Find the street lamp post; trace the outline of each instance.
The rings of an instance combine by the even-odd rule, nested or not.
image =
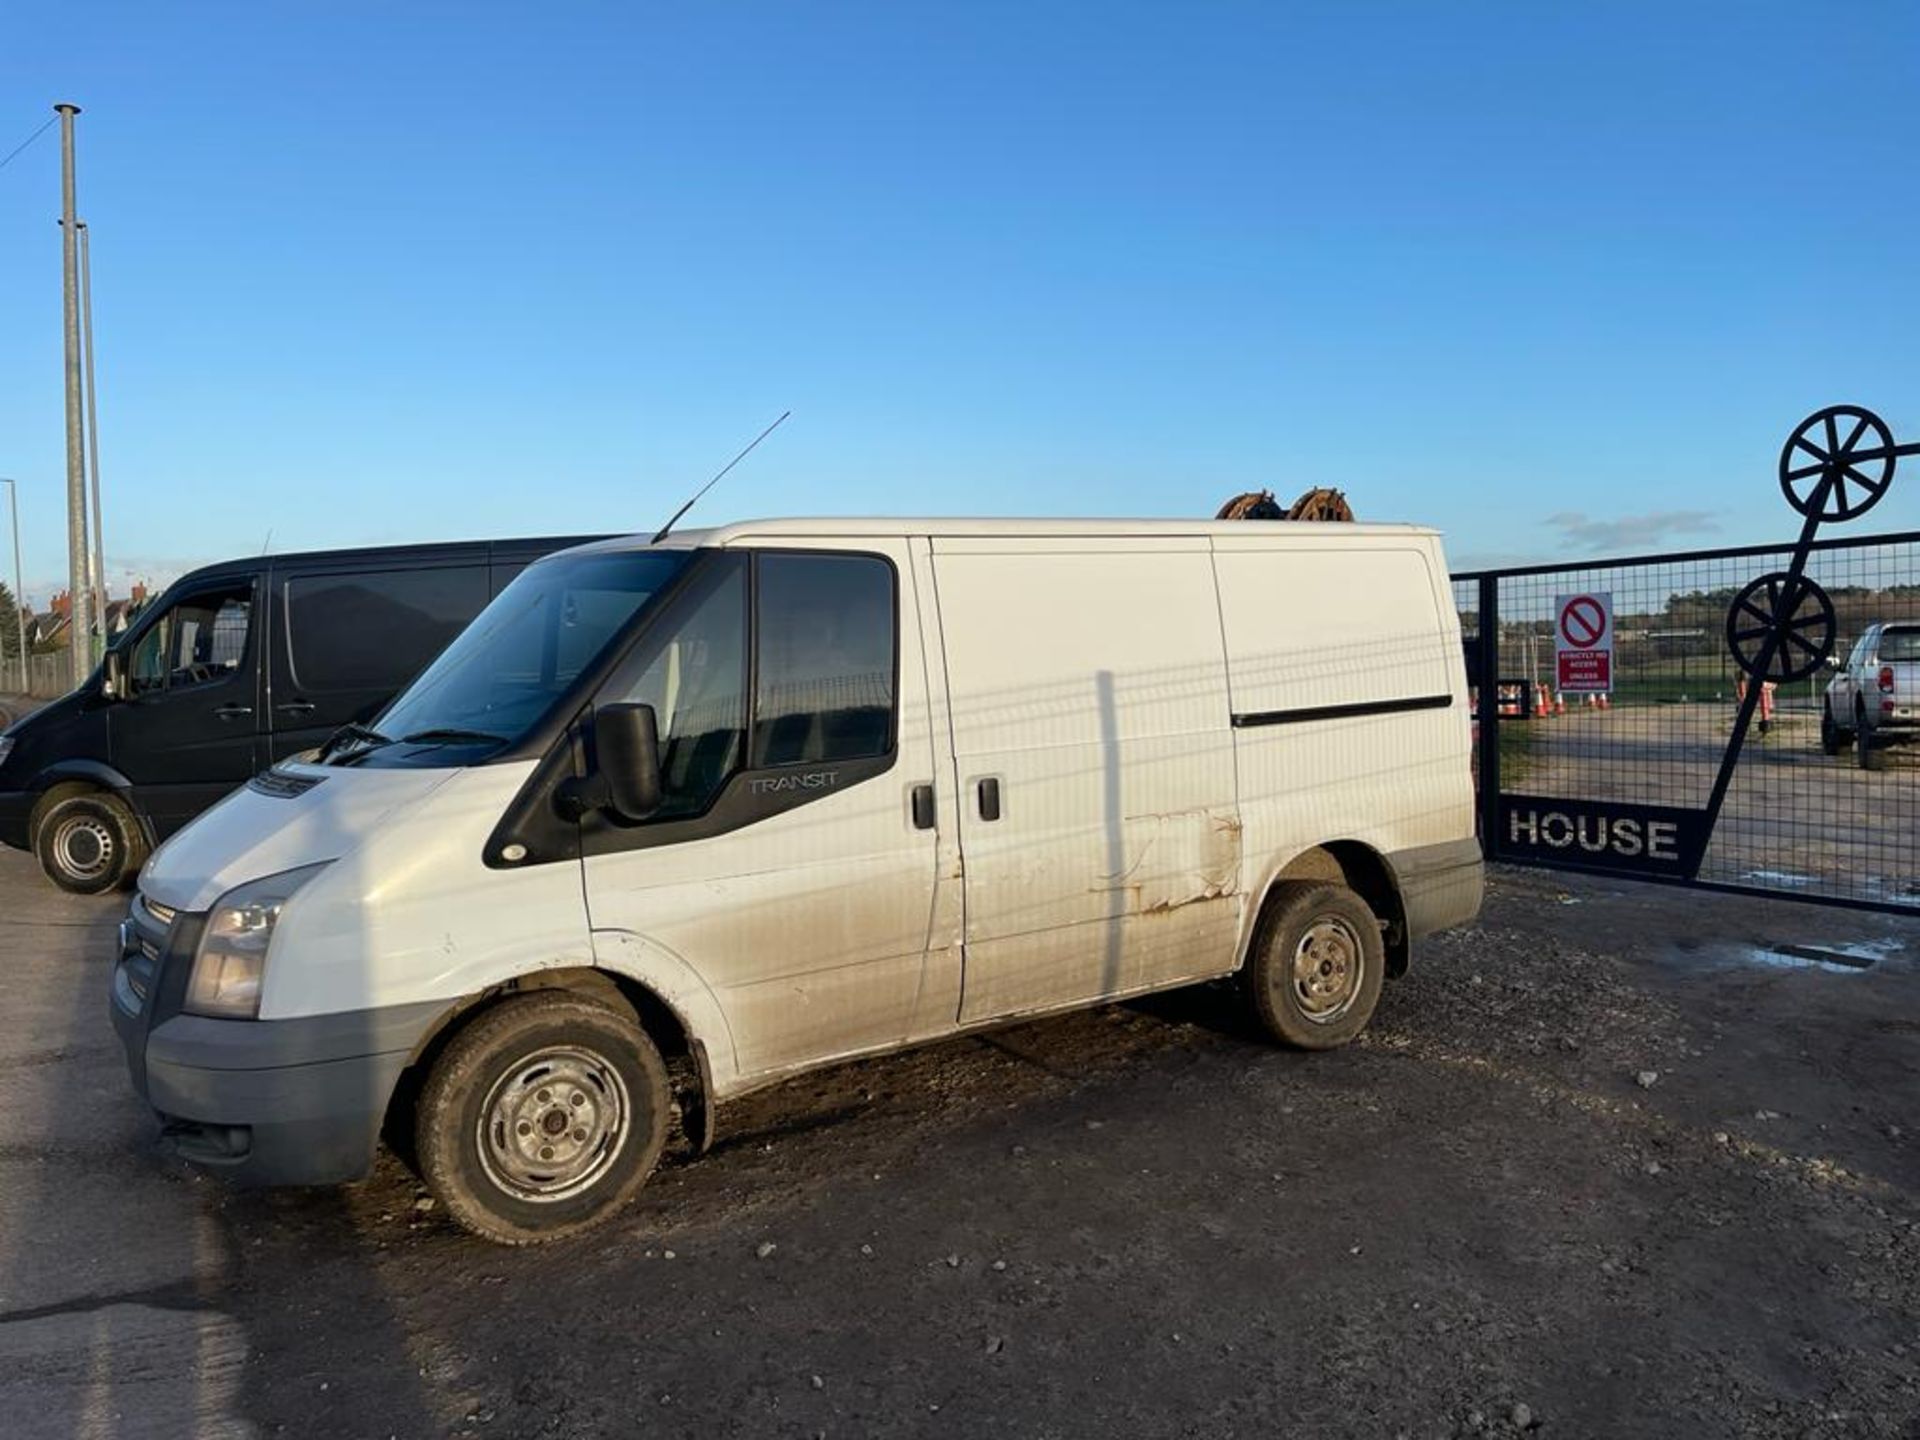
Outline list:
[[[13,595],[16,613],[18,655],[21,677],[21,694],[29,693],[31,686],[28,665],[24,614],[25,598],[23,588],[17,502],[17,481],[7,477],[0,477],[0,484],[5,484],[9,489],[15,569],[15,579]]]

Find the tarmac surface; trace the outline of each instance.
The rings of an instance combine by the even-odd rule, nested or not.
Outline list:
[[[60,896],[17,853],[0,851],[0,1429],[10,1436],[1276,1436],[1914,1436],[1920,1409],[1920,921],[1501,871],[1480,926],[1429,941],[1355,1047],[1316,1057],[1276,1050],[1255,1035],[1226,984],[1039,1023],[823,1073],[723,1109],[718,1150],[699,1161],[674,1155],[629,1211],[601,1232],[556,1247],[506,1252],[458,1234],[391,1157],[366,1186],[330,1191],[239,1193],[160,1156],[105,1014],[113,931],[125,901]],[[1777,946],[1848,947],[1840,962],[1785,955]]]

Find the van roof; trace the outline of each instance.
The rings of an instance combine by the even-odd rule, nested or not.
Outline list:
[[[1170,537],[1225,536],[1248,538],[1270,525],[1275,534],[1372,537],[1436,535],[1432,527],[1386,523],[1321,523],[1249,522],[1245,520],[934,517],[814,517],[743,520],[709,528],[676,531],[660,544],[667,548],[721,547],[767,539],[924,536],[941,537]],[[613,550],[645,547],[649,542],[644,534],[606,540],[594,548]]]

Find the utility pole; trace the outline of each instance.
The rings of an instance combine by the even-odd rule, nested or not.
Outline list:
[[[86,221],[79,221],[80,287],[82,315],[86,424],[88,445],[89,509],[92,533],[90,570],[95,610],[104,647],[107,625],[108,583],[104,569],[104,524],[100,488],[93,332],[91,307],[90,232]]]
[[[75,199],[74,120],[80,107],[63,101],[54,107],[61,120],[63,296],[67,473],[70,633],[69,637],[70,685],[78,687],[91,667],[89,558],[83,433],[78,288],[78,236]]]
[[[17,501],[17,480],[0,476],[0,482],[8,486],[10,498],[15,576],[13,597],[15,602],[18,651],[21,675],[21,694],[28,694],[32,686],[28,663],[24,611],[26,603],[23,586]]]

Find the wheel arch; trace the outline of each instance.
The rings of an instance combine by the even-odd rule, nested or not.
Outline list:
[[[589,999],[632,1017],[646,1032],[666,1061],[680,1128],[697,1153],[704,1153],[713,1144],[713,1082],[705,1045],[674,1006],[654,988],[632,976],[592,966],[563,966],[532,970],[460,998],[447,1007],[417,1041],[386,1104],[381,1134],[392,1148],[417,1172],[413,1132],[414,1112],[422,1089],[435,1062],[458,1035],[483,1015],[521,995],[558,990]]]
[[[29,850],[37,844],[39,825],[45,814],[56,804],[75,795],[96,791],[111,793],[132,811],[150,849],[157,844],[151,818],[138,800],[133,783],[126,775],[102,761],[82,758],[55,761],[40,771],[27,788],[37,794],[29,818],[27,839]]]
[[[1410,962],[1411,948],[1401,887],[1391,864],[1382,853],[1362,840],[1327,840],[1299,851],[1273,869],[1262,885],[1242,947],[1239,964],[1246,965],[1275,885],[1288,881],[1319,880],[1344,885],[1360,896],[1382,923],[1387,975],[1395,978],[1405,973]]]

